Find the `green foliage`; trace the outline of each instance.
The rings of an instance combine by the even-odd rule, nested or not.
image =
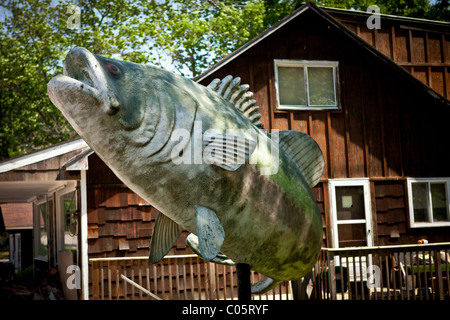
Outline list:
[[[63,35],[53,31],[52,26],[54,22],[48,19],[49,14],[55,15],[55,9],[49,9],[50,0],[45,1],[27,1],[19,4],[13,1],[7,2],[2,5],[12,13],[0,23],[0,66],[0,158],[16,155],[33,149],[38,146],[54,143],[73,136],[63,118],[50,103],[46,94],[46,84],[54,71],[62,72],[59,64],[61,56],[58,52],[65,41]]]
[[[54,75],[62,73],[63,58],[73,46],[82,46],[94,53],[139,63],[151,63],[161,66],[170,65],[182,75],[195,76],[263,30],[264,5],[262,1],[187,1],[121,0],[117,1],[95,0],[61,1],[57,2],[49,0],[9,0],[0,4],[5,17],[0,19],[0,40],[2,44],[0,51],[0,159],[7,158],[76,137],[75,133],[59,111],[49,101],[46,90],[47,83]],[[80,23],[78,28],[70,28],[67,21],[75,12],[68,9],[73,4],[80,8]]]
[[[153,33],[147,34],[148,38],[160,50],[157,58],[161,58],[161,51],[170,57],[170,62],[179,73],[186,76],[195,76],[258,34],[263,30],[264,6],[262,1],[236,1],[233,5],[232,1],[212,1],[190,0],[188,1],[165,1],[159,2],[154,13],[146,16],[145,24],[154,26]]]
[[[116,1],[98,0],[7,0],[0,3],[0,101],[0,160],[28,152],[75,137],[76,134],[58,110],[49,101],[46,90],[47,83],[54,75],[62,73],[63,60],[68,51],[75,46],[82,46],[94,53],[139,63],[151,63],[164,67],[170,66],[174,71],[189,77],[197,75],[249,40],[293,11],[303,1],[295,0],[262,0],[240,1],[198,0],[120,0]],[[364,10],[371,4],[377,4],[384,13],[443,20],[449,20],[449,0],[437,0],[432,6],[429,0],[318,0],[317,5]],[[80,8],[80,26],[72,29],[67,20],[75,13],[68,8],[73,4]]]
[[[264,3],[265,10],[264,21],[264,26],[267,28],[276,23],[283,18],[289,14],[298,6],[305,2],[301,0],[265,0]]]
[[[443,21],[450,21],[450,1],[446,0],[437,0],[433,6],[432,5],[426,16],[429,19]]]
[[[386,14],[419,18],[446,21],[450,21],[450,5],[448,0],[439,0],[435,1],[427,0],[320,0],[315,1],[317,5],[322,6],[349,9],[353,9],[363,11],[367,11],[367,8],[371,5],[376,5],[379,7],[382,14]]]

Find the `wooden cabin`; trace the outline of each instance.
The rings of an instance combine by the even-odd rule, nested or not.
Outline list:
[[[449,135],[447,125],[450,114],[450,28],[447,23],[399,17],[380,15],[381,29],[368,29],[367,22],[371,13],[317,7],[314,3],[307,3],[194,79],[204,85],[230,74],[241,79],[241,83],[248,83],[260,108],[261,120],[266,130],[297,130],[307,133],[317,141],[324,155],[326,166],[319,184],[313,189],[323,220],[323,248],[373,247],[415,244],[421,239],[426,239],[431,243],[450,242],[450,155],[446,149]],[[81,299],[119,299],[139,297],[132,287],[124,284],[119,276],[121,272],[150,290],[167,298],[233,298],[237,284],[232,270],[204,264],[186,254],[192,253],[184,242],[187,232],[183,233],[169,254],[173,257],[181,257],[181,263],[164,262],[157,267],[148,266],[147,257],[157,211],[126,187],[82,140],[78,139],[28,155],[0,162],[0,203],[15,202],[30,202],[34,203],[35,231],[42,210],[47,210],[49,240],[44,258],[39,234],[35,233],[34,260],[53,265],[58,264],[58,252],[64,249],[64,224],[77,219],[77,250],[73,260],[81,269]],[[74,193],[77,199],[74,210],[65,210],[60,204],[71,200],[63,195]],[[286,286],[279,290],[279,296],[288,292]]]
[[[381,29],[368,29],[367,21],[371,14],[344,10],[319,8],[313,3],[308,3],[236,51],[195,79],[206,86],[215,78],[222,78],[229,74],[242,79],[240,83],[248,83],[260,108],[262,125],[268,130],[297,130],[307,133],[317,141],[327,162],[321,181],[313,190],[323,215],[324,247],[373,246],[416,243],[420,239],[425,238],[432,242],[450,241],[450,179],[450,155],[446,150],[449,136],[447,122],[450,115],[450,103],[447,98],[450,93],[450,25],[446,23],[381,15]]]

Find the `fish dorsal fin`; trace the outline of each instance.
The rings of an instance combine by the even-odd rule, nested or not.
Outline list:
[[[260,120],[261,114],[258,112],[259,108],[256,104],[256,100],[252,99],[253,93],[247,89],[249,89],[249,84],[240,84],[241,79],[238,77],[234,78],[230,75],[229,75],[222,79],[214,79],[207,87],[211,89],[217,93],[232,104],[246,116],[254,125],[260,128],[263,126]]]
[[[320,148],[314,139],[305,133],[297,131],[285,130],[287,131],[279,131],[279,143],[280,149],[285,150],[290,157],[295,161],[301,170],[305,179],[311,188],[317,185],[323,173],[325,166],[325,160]]]
[[[160,212],[159,211],[156,221],[151,240],[149,259],[150,263],[156,263],[162,259],[170,250],[173,246],[177,240],[181,232],[181,227],[176,223],[172,220]]]

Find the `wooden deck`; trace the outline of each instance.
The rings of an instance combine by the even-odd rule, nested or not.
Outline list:
[[[319,259],[314,270],[314,298],[324,300],[449,300],[450,273],[450,242],[430,244],[371,247],[333,249],[329,248],[322,249]]]

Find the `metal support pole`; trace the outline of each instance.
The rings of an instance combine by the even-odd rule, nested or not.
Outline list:
[[[237,278],[238,292],[238,300],[249,301],[251,300],[251,294],[250,273],[250,267],[248,264],[244,263],[236,263]]]

